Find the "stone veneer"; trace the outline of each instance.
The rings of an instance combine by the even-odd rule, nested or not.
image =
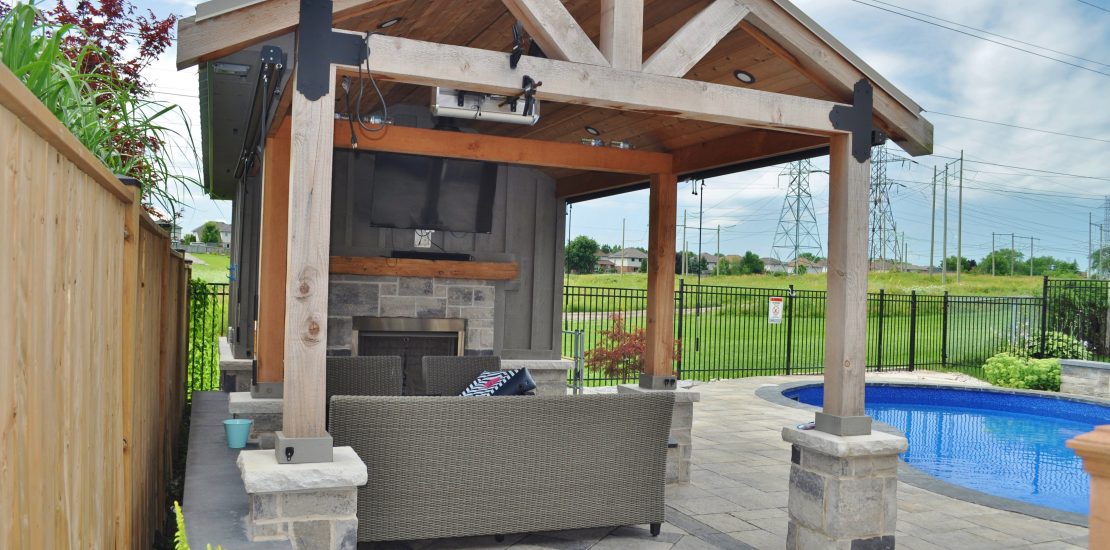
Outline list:
[[[496,289],[493,281],[434,278],[383,276],[331,275],[329,281],[328,355],[350,355],[352,346],[352,317],[386,317],[467,319],[466,355],[488,355],[494,352],[494,328],[496,305]]]
[[[229,392],[235,392],[250,391],[252,382],[253,368],[251,359],[238,359],[234,358],[230,344],[225,337],[219,337],[219,366],[221,374],[220,382],[222,391]]]
[[[1061,392],[1100,398],[1110,398],[1110,363],[1071,359],[1061,359]]]
[[[657,390],[642,388],[637,384],[623,384],[617,386],[618,393],[642,393],[666,391],[673,392],[675,396],[669,436],[674,446],[669,446],[667,451],[666,470],[666,483],[689,483],[692,458],[692,429],[693,403],[700,401],[700,392],[681,389],[671,390]]]

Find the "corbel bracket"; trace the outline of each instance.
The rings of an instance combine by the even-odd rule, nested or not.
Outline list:
[[[330,64],[359,65],[367,58],[368,47],[364,38],[356,34],[335,32],[332,28],[332,0],[300,0],[300,6],[296,90],[313,102],[327,94],[331,86],[330,80]]]
[[[834,106],[829,115],[830,120],[834,128],[851,133],[853,137],[852,142],[852,155],[859,162],[864,162],[870,159],[871,147],[885,142],[886,137],[883,131],[873,128],[873,89],[868,79],[861,79],[854,85],[853,102],[852,107]]]

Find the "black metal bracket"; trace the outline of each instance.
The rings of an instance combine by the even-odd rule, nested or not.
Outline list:
[[[331,64],[358,65],[365,61],[369,50],[365,37],[356,34],[337,32],[332,29],[332,0],[300,0],[298,49],[296,90],[313,102],[327,94],[331,86],[329,81]]]
[[[886,138],[882,132],[873,128],[873,89],[868,79],[861,79],[855,84],[853,94],[853,102],[851,107],[839,106],[834,106],[830,113],[829,118],[834,128],[852,133],[852,155],[859,162],[864,162],[870,159],[871,148],[875,141],[882,143]]]

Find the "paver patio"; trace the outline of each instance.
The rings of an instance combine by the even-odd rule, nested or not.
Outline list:
[[[782,426],[812,421],[812,412],[777,405],[755,396],[755,390],[764,385],[819,378],[778,376],[719,381],[696,386],[703,399],[695,405],[692,480],[688,485],[667,487],[667,521],[659,538],[651,538],[646,526],[638,526],[511,536],[498,544],[490,537],[422,541],[403,545],[363,544],[359,548],[407,548],[622,549],[672,549],[733,548],[781,549],[785,547],[790,447],[779,437]],[[1019,548],[1042,549],[1087,548],[1087,528],[1054,522],[958,500],[899,482],[897,547],[911,550]],[[910,375],[883,375],[884,380],[913,381],[948,376],[917,373]]]

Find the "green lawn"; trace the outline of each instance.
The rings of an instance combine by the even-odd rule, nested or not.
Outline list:
[[[940,273],[935,275],[895,272],[874,272],[869,274],[869,291],[874,292],[884,289],[890,293],[908,293],[912,290],[928,294],[941,294],[946,290],[955,295],[992,296],[1041,296],[1043,277],[974,275],[962,274],[960,284],[956,285],[954,274],[949,274],[947,285],[942,285]],[[825,274],[813,274],[782,276],[764,275],[712,276],[703,276],[702,285],[711,285],[760,288],[786,288],[792,283],[797,290],[826,290],[826,278]],[[569,285],[615,288],[646,289],[646,274],[569,275]],[[697,284],[696,274],[685,277],[687,285]]]
[[[192,277],[198,279],[211,283],[228,283],[228,273],[230,262],[230,257],[226,255],[197,253],[189,255],[205,262],[202,266],[199,262],[192,263]]]

